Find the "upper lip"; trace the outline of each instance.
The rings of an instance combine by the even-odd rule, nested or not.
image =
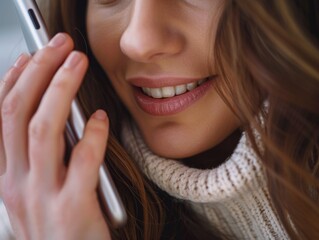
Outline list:
[[[192,78],[188,77],[170,77],[164,76],[166,77],[136,77],[128,78],[127,81],[133,85],[139,87],[155,88],[159,88],[169,86],[174,86],[191,83],[194,82],[204,79],[209,76],[201,77],[196,77]]]

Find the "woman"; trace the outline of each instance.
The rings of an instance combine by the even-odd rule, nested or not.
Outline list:
[[[95,193],[98,166],[102,159],[107,138],[108,124],[105,113],[99,109],[88,122],[85,137],[73,151],[69,168],[64,167],[62,159],[64,151],[61,140],[70,103],[86,70],[87,60],[84,55],[77,52],[70,53],[73,47],[71,39],[65,34],[58,34],[48,47],[34,56],[33,61],[24,56],[4,79],[9,83],[3,93],[2,115],[4,150],[8,166],[5,176],[4,197],[16,233],[23,238],[63,238],[116,239],[196,238],[205,239],[213,236],[250,239],[317,239],[319,230],[317,224],[319,215],[318,202],[318,99],[319,95],[318,50],[318,3],[314,1],[210,1],[125,1],[51,1],[49,21],[51,33],[68,32],[75,41],[76,48],[84,50],[90,61],[90,68],[78,95],[89,117],[97,108],[106,109],[110,122],[110,134],[106,155],[106,159],[129,214],[128,224],[122,229],[111,229],[105,224]],[[29,93],[22,104],[18,97],[21,90]],[[30,86],[31,77],[35,85]],[[39,100],[46,91],[40,104]]]

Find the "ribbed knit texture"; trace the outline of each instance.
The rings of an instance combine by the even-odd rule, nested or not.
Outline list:
[[[289,239],[272,206],[267,188],[265,175],[261,163],[252,149],[248,140],[244,133],[234,152],[225,163],[216,168],[212,169],[202,170],[188,167],[177,161],[159,157],[155,155],[148,149],[139,132],[135,127],[129,127],[128,125],[123,128],[123,140],[124,144],[139,166],[148,178],[173,197],[180,199],[187,204],[205,220],[226,235],[230,235],[237,239],[276,239],[280,240]],[[12,233],[4,206],[0,199],[0,240],[6,240],[13,239]]]
[[[125,146],[146,176],[163,190],[172,196],[182,200],[192,208],[206,221],[226,235],[232,236],[236,239],[289,239],[272,205],[267,188],[264,170],[244,133],[232,155],[223,164],[216,168],[204,170],[189,167],[176,160],[172,160],[160,157],[152,153],[145,144],[141,135],[135,126],[126,125],[123,130],[122,138]]]

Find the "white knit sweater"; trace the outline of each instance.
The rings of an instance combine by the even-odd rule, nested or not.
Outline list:
[[[217,168],[204,170],[187,167],[180,162],[176,160],[165,159],[155,155],[148,149],[136,127],[125,126],[123,132],[123,141],[125,146],[146,176],[163,190],[172,196],[182,200],[191,207],[203,218],[216,228],[227,235],[231,235],[237,239],[289,239],[289,238],[276,214],[274,207],[272,205],[266,185],[266,177],[262,166],[251,146],[244,132],[238,145],[228,160]]]
[[[123,141],[127,149],[132,155],[137,163],[148,178],[169,194],[174,197],[182,200],[191,207],[202,217],[223,233],[233,236],[237,239],[276,239],[280,240],[289,239],[273,208],[266,185],[266,181],[264,171],[260,162],[252,149],[248,140],[244,133],[234,152],[225,163],[216,168],[212,169],[202,170],[188,167],[177,161],[163,158],[155,155],[147,148],[138,130],[134,127],[125,126],[123,130]],[[12,233],[5,210],[0,200],[0,240],[13,239]]]

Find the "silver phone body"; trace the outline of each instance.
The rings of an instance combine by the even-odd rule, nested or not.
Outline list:
[[[49,38],[45,24],[41,14],[35,1],[33,0],[13,0],[18,14],[21,27],[30,54],[34,54],[38,50],[44,47],[49,42]],[[98,190],[102,207],[105,211],[108,219],[113,227],[119,227],[124,225],[127,219],[127,215],[123,204],[109,172],[104,162],[99,169],[99,185]],[[86,119],[76,98],[71,104],[71,110],[69,118],[67,122],[65,131],[68,144],[72,147],[82,138],[86,121]]]

